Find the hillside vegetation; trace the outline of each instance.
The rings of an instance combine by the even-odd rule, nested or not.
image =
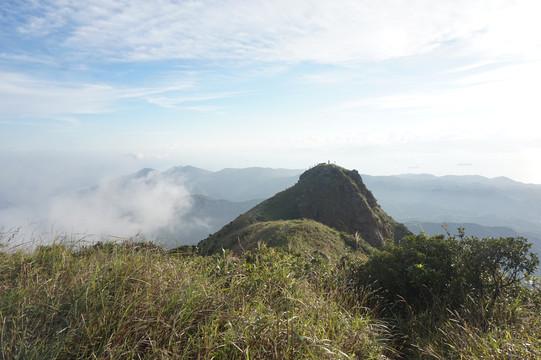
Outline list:
[[[526,286],[524,281],[537,265],[537,258],[529,252],[529,244],[521,238],[493,239],[429,237],[421,235],[407,237],[401,246],[390,245],[373,253],[367,261],[354,252],[333,261],[316,251],[289,252],[263,245],[238,256],[229,251],[211,256],[166,251],[150,243],[103,243],[80,248],[64,245],[43,246],[31,252],[13,250],[0,252],[0,359],[350,359],[538,359],[541,355],[541,292],[535,281]],[[470,261],[486,251],[486,245],[495,249],[489,256]]]
[[[299,246],[309,249],[320,246],[322,242],[315,239],[333,239],[329,242],[323,241],[336,250],[340,247],[356,248],[352,244],[364,243],[374,247],[381,247],[386,241],[397,242],[410,232],[405,225],[398,223],[383,211],[372,194],[366,187],[356,170],[348,170],[332,164],[320,164],[303,173],[295,185],[260,203],[198,244],[204,254],[218,253],[223,249],[234,249],[238,251],[253,248],[256,241],[261,241],[270,246],[288,246],[295,238],[307,243]],[[295,225],[295,234],[287,234],[289,241],[277,241],[284,236],[284,227]],[[357,237],[357,241],[347,241],[353,237]],[[299,221],[304,224],[300,232]],[[311,233],[319,235],[314,237]]]
[[[306,254],[292,254],[269,248],[255,249],[239,258],[228,252],[210,257],[192,256],[166,252],[149,243],[127,243],[120,244],[103,243],[77,250],[61,245],[42,247],[31,253],[18,252],[0,253],[0,359],[279,359],[346,359],[351,358],[378,359],[380,354],[388,353],[388,329],[363,306],[363,301],[347,285],[345,268],[329,263],[324,256]]]
[[[310,219],[299,219],[297,220],[280,220],[249,223],[239,222],[236,228],[230,225],[227,229],[227,234],[220,237],[220,242],[205,241],[200,243],[198,250],[205,254],[210,254],[220,252],[224,249],[228,249],[237,254],[248,250],[252,250],[258,247],[263,243],[267,246],[285,249],[291,252],[318,252],[326,257],[337,259],[356,250],[360,250],[364,254],[368,254],[374,249],[360,237],[342,232]]]

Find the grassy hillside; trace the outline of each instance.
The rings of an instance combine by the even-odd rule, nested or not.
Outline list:
[[[62,245],[42,247],[32,252],[0,251],[0,359],[323,359],[538,359],[541,355],[541,295],[539,287],[519,287],[499,299],[488,315],[472,304],[451,311],[440,301],[423,310],[400,303],[401,313],[395,313],[396,304],[386,302],[379,293],[359,284],[366,266],[356,255],[348,255],[334,261],[313,252],[292,253],[276,248],[261,247],[237,256],[229,251],[211,256],[186,255],[165,251],[152,244],[127,242],[122,244],[102,243],[80,249]],[[418,265],[409,270],[411,278],[440,276],[429,268]],[[395,262],[381,265],[386,272],[397,266]],[[369,261],[382,257],[385,252],[376,251]]]
[[[106,243],[75,251],[65,246],[42,247],[32,253],[0,253],[0,359],[290,359],[347,359],[352,358],[379,359],[380,354],[388,353],[386,328],[376,320],[341,279],[345,273],[321,257],[288,254],[279,250],[265,248],[253,251],[240,258],[228,253],[211,257],[188,257],[163,251],[150,244],[127,243],[119,245]]]
[[[229,249],[234,253],[240,253],[247,250],[253,250],[263,243],[270,247],[278,247],[293,252],[317,252],[333,259],[338,259],[345,254],[359,250],[359,254],[368,254],[374,249],[360,237],[340,232],[325,225],[309,219],[299,219],[297,220],[279,220],[250,223],[242,221],[238,222],[243,225],[226,227],[224,231],[211,236],[210,241],[204,241],[199,244],[201,252],[205,254],[219,253],[223,249]]]

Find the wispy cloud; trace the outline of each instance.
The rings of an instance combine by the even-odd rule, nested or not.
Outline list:
[[[147,235],[151,238],[156,238],[159,231],[167,230],[178,224],[191,205],[188,191],[181,185],[175,184],[164,179],[156,172],[150,172],[145,177],[131,179],[125,183],[102,183],[97,189],[84,193],[65,195],[53,198],[48,216],[48,220],[53,222],[64,231],[74,230],[101,235],[111,235],[128,236],[140,233]]]
[[[485,135],[519,134],[541,116],[541,112],[537,104],[535,96],[539,93],[541,80],[541,63],[537,61],[519,64],[507,64],[498,68],[475,73],[453,81],[447,86],[423,92],[415,91],[410,92],[406,91],[379,97],[364,97],[357,99],[352,99],[325,110],[327,112],[335,112],[366,108],[372,108],[382,111],[400,110],[402,114],[410,114],[419,118],[430,117],[430,121],[435,122],[442,120],[451,121],[455,124],[474,124]]]
[[[363,78],[363,74],[357,70],[349,70],[351,71],[345,70],[341,70],[325,71],[316,73],[306,74],[300,77],[300,81],[302,81],[311,84],[319,84],[328,85],[344,83],[348,82],[357,81]]]
[[[71,115],[111,113],[119,107],[119,102],[123,100],[136,99],[162,107],[173,107],[182,103],[204,102],[234,96],[234,93],[213,93],[194,96],[184,95],[193,90],[193,84],[186,82],[176,85],[167,85],[151,88],[139,87],[131,88],[123,86],[104,83],[80,83],[61,81],[53,81],[15,72],[0,72],[0,118],[9,118],[12,123],[15,119],[34,118],[45,118],[75,124],[79,122]]]
[[[25,234],[30,231],[34,237],[52,231],[56,234],[83,234],[92,241],[109,236],[129,237],[138,234],[143,235],[149,239],[156,239],[165,234],[169,234],[185,225],[184,216],[191,208],[191,199],[187,190],[182,184],[174,183],[160,176],[159,172],[151,171],[143,177],[131,178],[124,181],[104,181],[98,186],[84,191],[64,193],[44,198],[42,193],[34,191],[29,198],[21,198],[4,208],[0,207],[0,230],[9,229],[13,226],[23,226]],[[26,238],[18,241],[30,241],[38,239]]]
[[[522,63],[505,62],[493,63],[471,69],[465,68],[454,73],[451,80],[446,73],[421,87],[403,88],[393,93],[387,93],[381,96],[357,96],[344,101],[336,101],[335,105],[322,110],[321,117],[332,117],[336,119],[352,119],[344,127],[353,129],[362,127],[364,136],[358,136],[358,143],[373,144],[427,144],[437,142],[441,144],[452,142],[467,144],[479,152],[481,148],[475,144],[489,144],[485,151],[494,151],[504,146],[509,152],[513,148],[526,149],[531,143],[540,140],[535,125],[541,114],[535,97],[541,89],[541,63],[537,61]]]
[[[407,1],[370,1],[342,0],[338,2],[269,0],[249,2],[239,0],[187,2],[168,0],[158,2],[118,0],[114,1],[97,0],[82,2],[58,0],[50,0],[36,5],[30,17],[18,29],[27,36],[41,37],[46,36],[57,38],[59,49],[97,59],[128,61],[142,61],[172,59],[245,59],[251,61],[308,61],[331,63],[385,59],[424,53],[444,44],[461,40],[471,52],[477,47],[490,45],[491,52],[501,55],[520,52],[533,46],[538,52],[540,25],[534,12],[540,8],[535,1],[512,2],[499,0],[489,2],[468,0],[435,2],[423,0]],[[514,26],[513,39],[510,38],[509,26]]]
[[[174,108],[180,105],[188,103],[198,103],[221,99],[228,98],[239,95],[239,93],[232,93],[226,92],[224,93],[216,93],[204,94],[193,96],[174,95],[170,96],[148,97],[148,101],[149,103],[158,105],[162,107],[170,108]],[[213,110],[217,107],[207,106],[200,106],[197,108],[205,108],[209,110]]]
[[[49,81],[36,78],[24,74],[16,73],[0,72],[1,81],[0,86],[0,117],[12,116],[25,117],[37,116],[42,117],[49,117],[61,114],[79,114],[102,113],[110,107],[116,91],[111,86],[98,84],[78,84]]]
[[[410,0],[336,0],[259,0],[254,2],[237,0],[160,1],[128,0],[26,0],[2,2],[0,14],[0,124],[3,149],[92,147],[121,149],[123,154],[177,145],[187,162],[205,156],[215,164],[235,158],[271,159],[280,150],[286,163],[299,148],[312,159],[314,153],[325,154],[342,146],[409,144],[438,140],[440,149],[463,148],[468,144],[477,151],[477,140],[486,140],[483,145],[511,137],[517,145],[527,143],[538,149],[537,131],[530,130],[541,114],[536,106],[540,89],[541,29],[539,1],[535,0]],[[78,127],[68,134],[50,133]],[[406,156],[400,147],[392,148]]]
[[[0,60],[13,62],[26,63],[33,63],[45,65],[52,65],[56,67],[57,63],[54,58],[42,56],[40,57],[27,54],[17,54],[2,52],[4,53],[0,53]]]

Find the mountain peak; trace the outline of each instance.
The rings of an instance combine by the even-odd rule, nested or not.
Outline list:
[[[148,176],[148,174],[152,173],[153,172],[157,170],[150,168],[143,168],[131,176],[134,178],[144,178]]]
[[[371,192],[366,188],[359,173],[355,170],[349,170],[333,164],[320,164],[303,173],[295,185],[262,202],[244,214],[215,234],[200,243],[201,247],[207,247],[208,243],[218,241],[210,247],[215,249],[219,243],[223,244],[220,239],[233,235],[238,236],[240,229],[253,224],[274,221],[309,219],[327,226],[340,232],[352,235],[357,233],[372,246],[380,247],[387,238],[397,241],[410,232],[405,226],[396,222],[381,209]]]
[[[301,175],[297,184],[284,192],[284,196],[290,199],[294,205],[296,212],[292,217],[303,218],[309,218],[341,231],[351,234],[359,233],[369,244],[378,247],[382,245],[385,239],[399,240],[407,231],[403,225],[397,223],[381,209],[372,193],[367,188],[357,170],[349,170],[333,164],[319,164]],[[280,197],[282,193],[275,195]]]
[[[315,185],[320,186],[322,191],[327,187],[331,187],[339,185],[344,185],[349,184],[353,186],[352,190],[361,193],[371,207],[377,206],[377,202],[374,196],[366,187],[362,180],[361,176],[356,169],[348,170],[334,164],[328,164],[322,163],[308,170],[301,175],[299,179],[299,183],[306,183],[307,185],[311,182],[315,181]]]

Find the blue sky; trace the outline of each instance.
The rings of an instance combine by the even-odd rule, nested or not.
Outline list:
[[[214,170],[229,167],[265,166],[287,168],[305,168],[326,160],[373,175],[410,173],[455,174],[477,174],[490,177],[505,176],[524,182],[541,183],[541,112],[538,99],[541,92],[541,4],[538,0],[346,1],[224,0],[220,1],[56,0],[5,0],[0,3],[0,154],[4,168],[26,157],[29,165],[50,161],[49,173],[69,173],[64,165],[88,162],[92,168],[119,173],[147,166],[162,168],[177,165],[192,165]]]

